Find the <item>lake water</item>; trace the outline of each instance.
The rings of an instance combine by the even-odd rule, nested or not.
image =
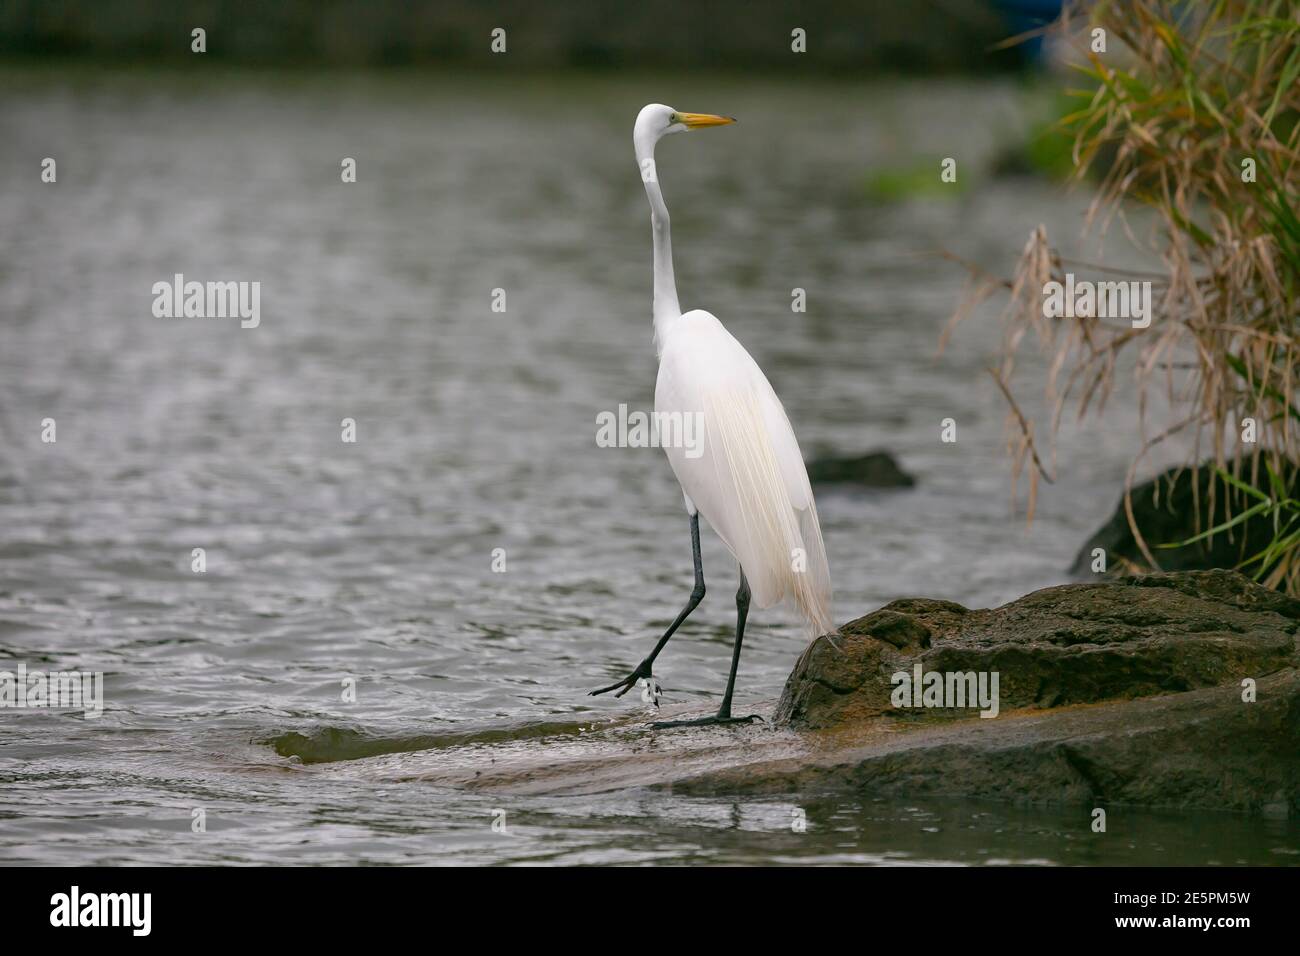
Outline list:
[[[587,697],[640,661],[691,589],[689,536],[680,493],[660,450],[597,448],[596,414],[653,403],[648,213],[629,144],[635,111],[648,100],[740,117],[735,127],[667,140],[658,159],[673,222],[681,303],[715,312],[767,370],[808,453],[889,448],[919,480],[913,491],[818,494],[842,621],[901,596],[926,595],[987,607],[1062,580],[1074,551],[1111,510],[1137,442],[1133,404],[1119,395],[1104,422],[1068,430],[1032,528],[1010,510],[1001,399],[984,371],[1000,337],[992,314],[973,321],[939,357],[936,340],[963,286],[961,270],[933,255],[941,247],[1005,270],[1039,221],[1060,241],[1078,236],[1084,200],[1039,182],[981,180],[978,169],[1020,125],[1021,94],[1012,84],[769,83],[707,77],[533,78],[8,70],[0,91],[0,666],[104,671],[107,708],[99,720],[46,710],[0,711],[0,861],[32,863],[901,862],[1296,862],[1296,825],[1215,814],[1128,813],[1099,841],[1082,811],[946,802],[902,804],[809,795],[794,802],[690,799],[645,788],[585,798],[504,797],[400,780],[389,756],[305,763],[281,756],[267,741],[334,727],[384,739],[500,728],[503,742],[538,720],[560,728],[647,710],[640,700]],[[655,666],[670,703],[717,701],[729,661],[736,567],[707,529],[703,554],[710,595]],[[804,643],[789,611],[752,614],[738,685],[739,708],[770,704]],[[261,282],[261,321],[154,317],[152,286],[173,277]],[[949,197],[882,205],[866,198],[872,169],[958,156],[960,187]],[[958,442],[938,441],[944,417],[958,420]],[[40,182],[42,158],[57,159],[57,184]],[[357,183],[340,182],[342,158],[357,160]],[[793,288],[807,290],[808,313],[791,313]],[[807,833],[791,832],[792,809],[807,811]],[[191,571],[192,549],[205,549],[206,573]],[[356,442],[341,441],[342,419],[356,420]],[[45,418],[56,420],[57,442],[40,440]],[[508,812],[507,833],[490,828],[497,809]]]

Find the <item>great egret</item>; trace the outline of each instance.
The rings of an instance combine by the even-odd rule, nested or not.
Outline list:
[[[781,402],[757,363],[713,315],[700,309],[681,313],[674,279],[669,220],[653,155],[658,141],[667,134],[734,123],[730,117],[681,112],[657,103],[641,109],[634,128],[634,149],[650,205],[653,243],[654,336],[659,362],[655,399],[656,415],[694,416],[704,424],[702,445],[691,449],[664,442],[669,462],[683,490],[690,523],[695,584],[687,603],[649,654],[627,677],[592,694],[616,691],[620,697],[644,678],[652,695],[656,694],[652,664],[673,634],[705,596],[698,519],[702,513],[740,565],[736,627],[729,681],[716,716],[658,723],[654,727],[740,723],[759,719],[756,715],[732,717],[731,704],[750,598],[761,609],[791,598],[809,625],[812,636],[834,631],[829,570],[811,488],[798,444]]]

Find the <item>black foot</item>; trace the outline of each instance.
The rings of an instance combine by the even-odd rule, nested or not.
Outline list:
[[[741,717],[723,716],[716,715],[707,717],[685,720],[655,722],[650,725],[654,729],[663,729],[681,727],[691,727],[721,725],[748,724],[756,721],[764,722],[762,717],[758,715],[750,715]]]
[[[647,661],[644,661],[625,678],[608,686],[590,692],[588,696],[595,696],[618,690],[614,697],[621,697],[636,685],[638,681],[644,679],[648,681],[653,681],[651,666]]]

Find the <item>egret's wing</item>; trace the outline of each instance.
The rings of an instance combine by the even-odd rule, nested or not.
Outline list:
[[[682,447],[664,447],[683,489],[742,565],[756,604],[762,608],[791,597],[817,634],[833,630],[829,571],[812,494],[797,441],[780,402],[761,370],[739,343],[708,313],[690,313],[682,318],[684,328],[665,344],[656,394],[656,410],[700,414],[704,424],[704,438],[695,456]],[[704,316],[692,324],[685,325],[686,318]]]

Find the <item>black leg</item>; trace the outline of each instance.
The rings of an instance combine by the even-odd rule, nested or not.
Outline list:
[[[656,722],[652,726],[657,729],[686,726],[701,726],[722,724],[747,723],[763,719],[757,715],[734,718],[731,714],[731,706],[744,632],[750,601],[751,593],[742,568],[740,576],[740,585],[736,596],[737,610],[737,621],[731,668],[725,693],[718,712],[715,716],[691,720]]]
[[[744,632],[751,596],[750,590],[742,568],[740,575],[740,585],[736,596],[737,612],[737,621],[731,668],[725,694],[718,713],[718,718],[731,718],[731,706]]]
[[[690,523],[695,579],[694,587],[685,606],[660,639],[648,657],[641,662],[627,677],[606,687],[590,692],[590,696],[600,695],[618,689],[617,697],[621,697],[641,679],[651,680],[653,662],[681,624],[699,604],[705,596],[705,585],[703,576],[698,513],[690,516]]]

